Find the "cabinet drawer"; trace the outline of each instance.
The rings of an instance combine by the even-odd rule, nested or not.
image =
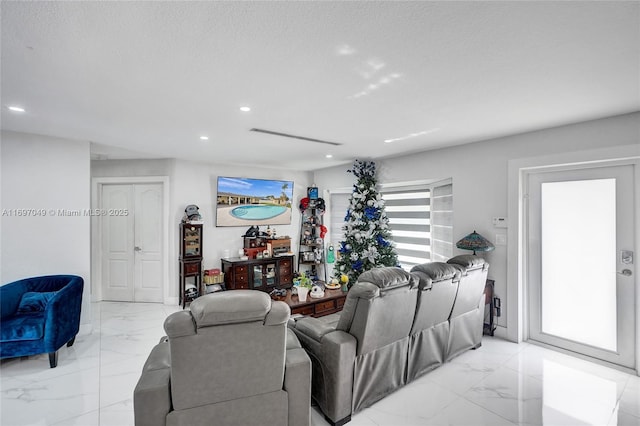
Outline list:
[[[281,265],[279,269],[280,275],[291,275],[292,273],[291,267],[285,267]]]
[[[245,274],[246,276],[247,270],[247,266],[245,265],[241,265],[239,266],[235,266],[234,269],[234,273],[237,274]]]
[[[317,303],[315,306],[315,314],[320,313],[328,311],[333,310],[335,309],[335,305],[333,300],[329,300],[331,301],[320,302],[322,303]]]
[[[294,308],[291,309],[291,314],[312,315],[314,312],[313,305],[308,305],[310,306],[306,306]]]
[[[280,284],[283,285],[290,284],[292,283],[292,279],[291,275],[281,275],[280,278]]]
[[[198,274],[200,270],[200,263],[186,263],[185,262],[184,267],[185,274]]]
[[[281,260],[280,262],[280,266],[281,270],[290,270],[292,265],[292,263],[290,259],[286,259],[288,260]]]
[[[341,298],[337,299],[337,306],[338,308],[342,308],[343,307],[345,303],[346,297]]]
[[[233,277],[233,276],[225,274],[225,282],[227,286],[227,289],[249,289],[247,274],[243,275]]]

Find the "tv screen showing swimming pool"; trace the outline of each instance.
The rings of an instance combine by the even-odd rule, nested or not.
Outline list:
[[[293,192],[293,181],[258,179],[231,177],[217,177],[216,226],[286,225],[291,224]]]

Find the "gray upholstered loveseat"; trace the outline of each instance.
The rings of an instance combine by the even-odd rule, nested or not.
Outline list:
[[[466,255],[452,258],[446,263],[437,262],[416,266],[410,273],[398,268],[380,268],[363,273],[349,292],[337,325],[333,327],[313,318],[304,318],[288,322],[312,360],[312,395],[328,421],[336,426],[347,423],[352,415],[464,351],[481,345],[484,314],[484,289],[489,265],[481,257]]]
[[[304,426],[310,424],[311,384],[311,366],[309,358],[296,337],[286,326],[291,311],[284,302],[272,302],[267,293],[251,290],[232,290],[202,296],[191,303],[190,309],[171,314],[165,321],[164,326],[167,337],[154,347],[143,368],[142,374],[134,391],[134,413],[136,426],[182,425],[186,426],[211,425],[277,425]]]

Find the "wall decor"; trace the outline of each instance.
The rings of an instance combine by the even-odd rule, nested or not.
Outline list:
[[[293,181],[228,177],[217,177],[216,209],[216,226],[222,227],[226,226],[285,225],[291,224],[292,210],[291,204],[293,197]]]

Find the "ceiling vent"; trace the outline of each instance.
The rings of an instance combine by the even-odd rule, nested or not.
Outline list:
[[[339,143],[328,141],[312,138],[279,132],[263,129],[255,128],[251,128],[250,131],[285,137],[290,138],[298,139],[302,140],[316,143],[320,143],[330,145],[339,146],[343,144]]]

